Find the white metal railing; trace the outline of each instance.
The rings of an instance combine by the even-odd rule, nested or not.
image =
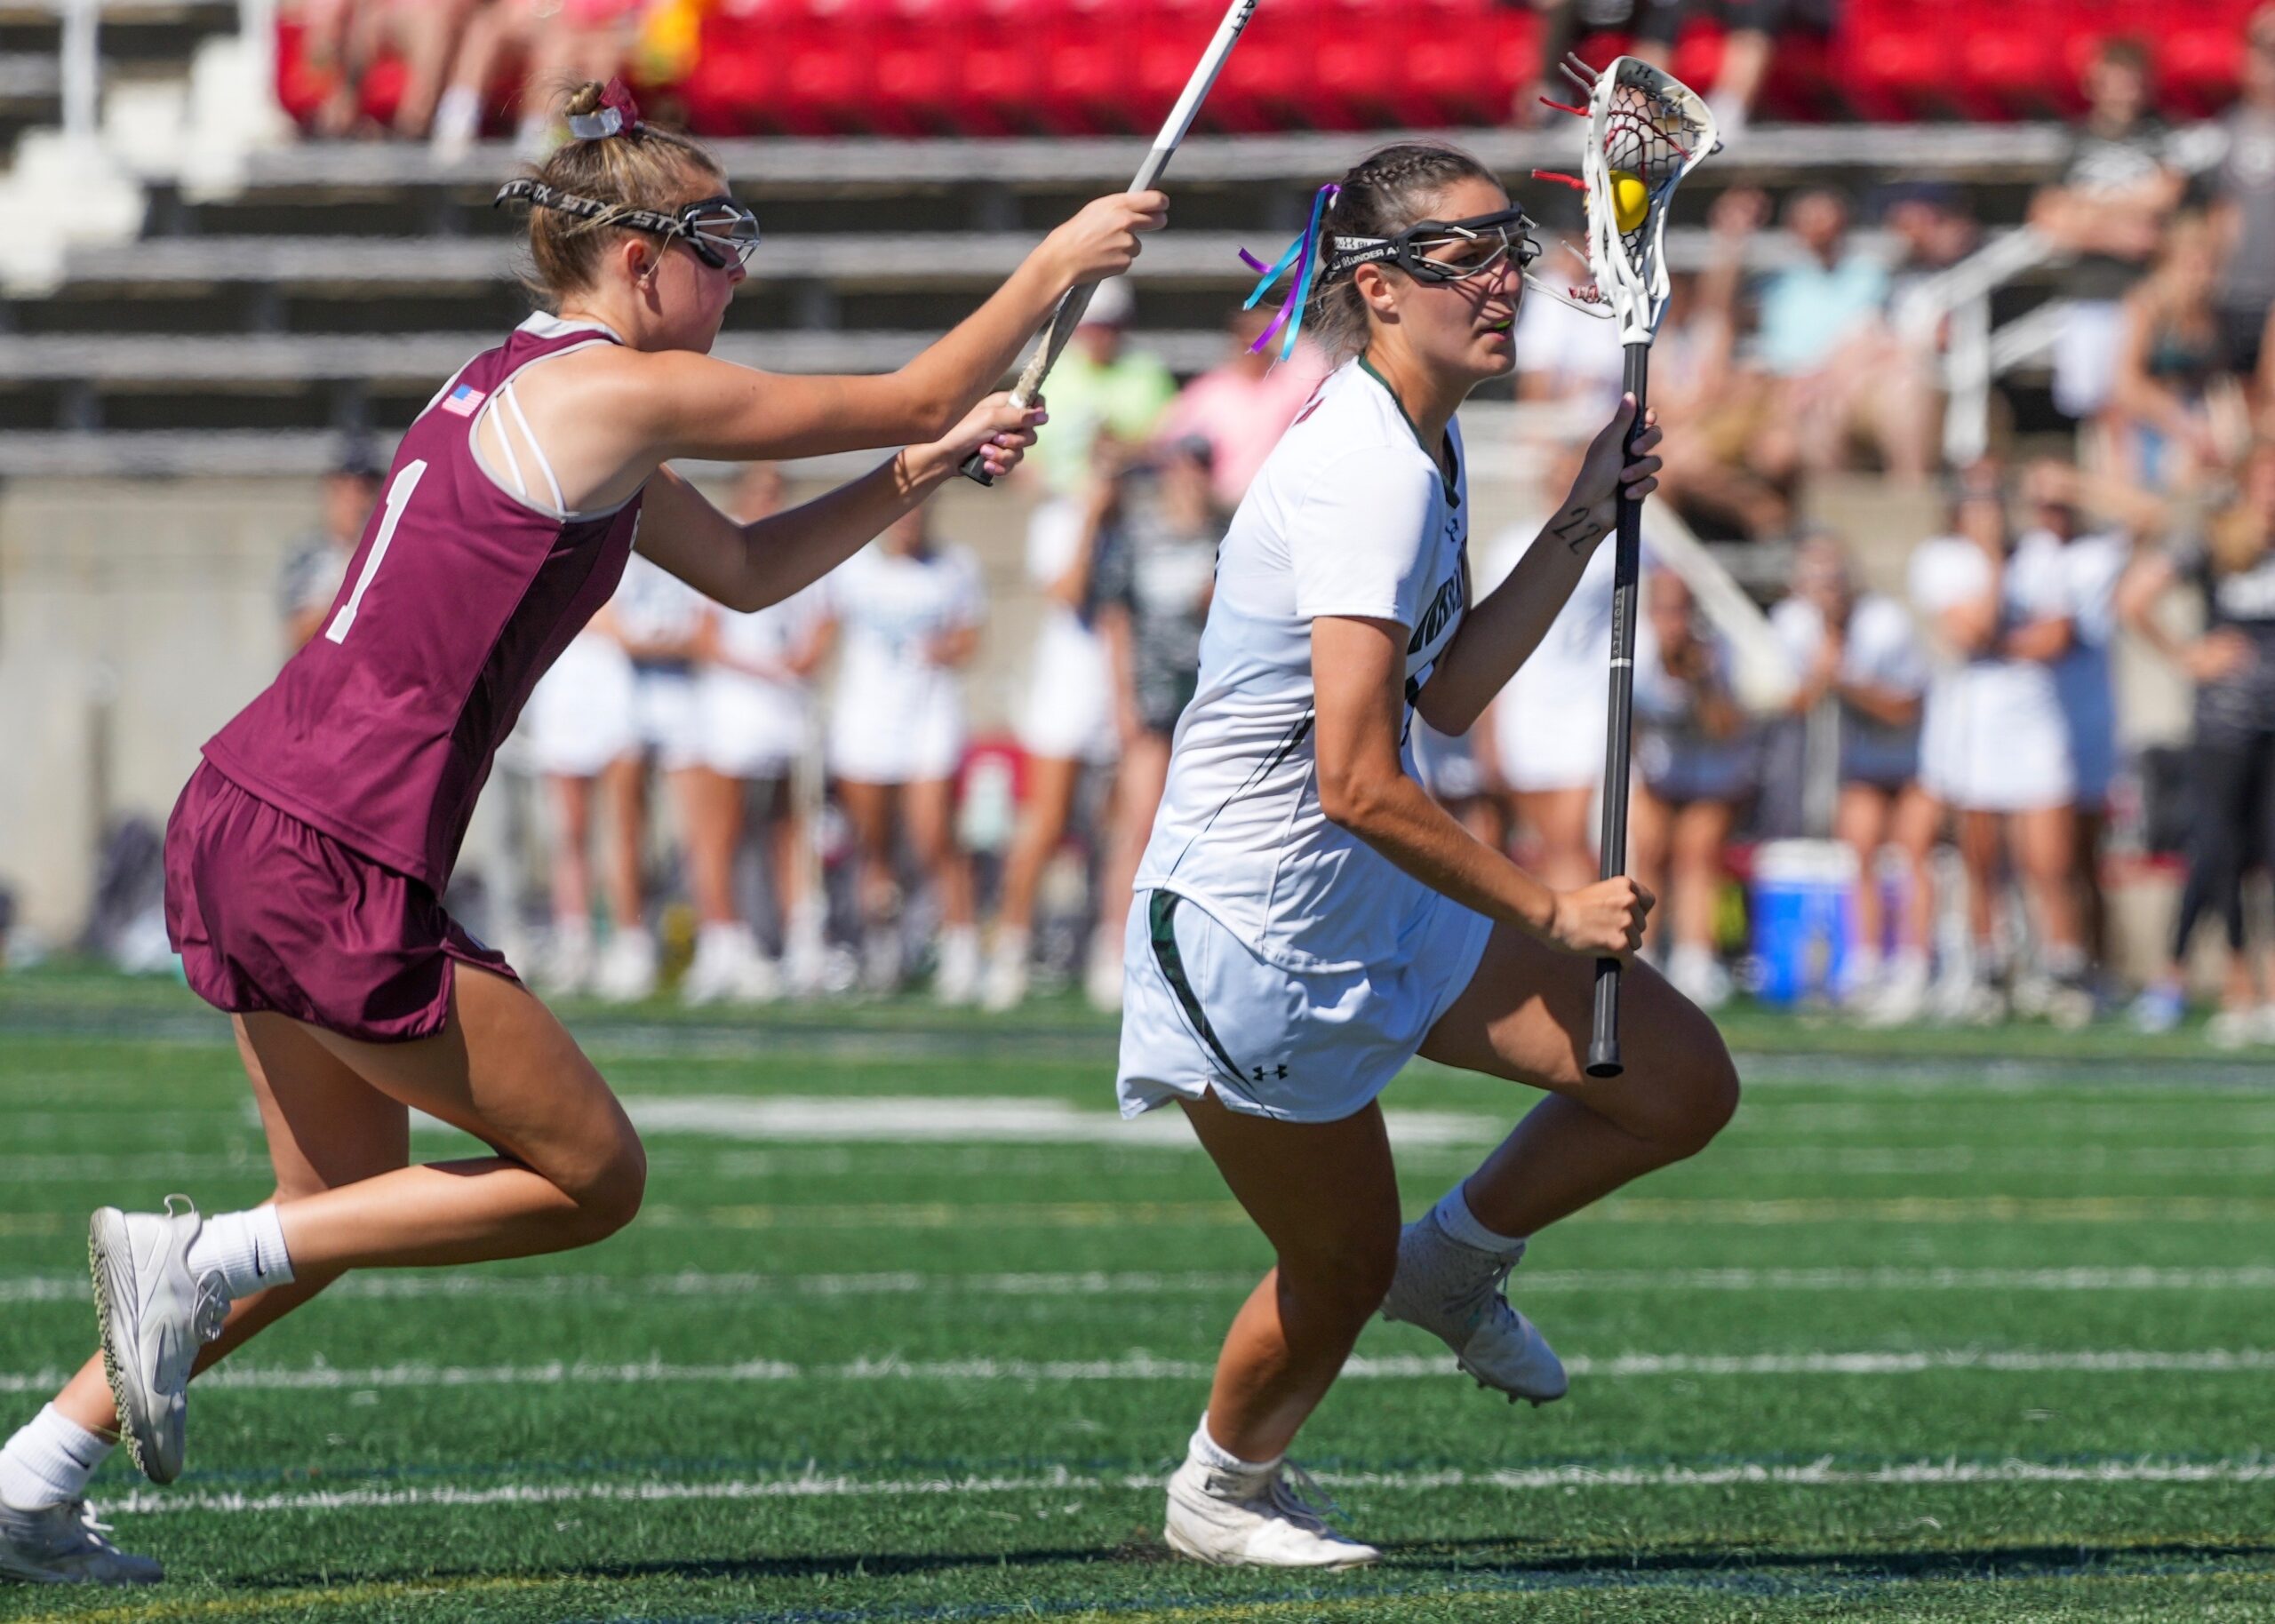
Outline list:
[[[1987,449],[1991,391],[1996,377],[2044,354],[2061,319],[2059,304],[2040,307],[2004,330],[1993,330],[1991,299],[1998,290],[2024,275],[2063,257],[2063,251],[2036,229],[2024,226],[1992,239],[1976,253],[1911,289],[1894,314],[1898,333],[1932,349],[1939,325],[1950,322],[1941,362],[1946,402],[1943,447],[1947,462],[1960,467],[1978,459]]]

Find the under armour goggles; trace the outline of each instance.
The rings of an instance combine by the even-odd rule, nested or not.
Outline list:
[[[671,212],[628,208],[557,190],[537,180],[523,179],[507,183],[495,196],[493,207],[515,200],[617,227],[655,234],[667,240],[683,242],[701,262],[714,270],[746,265],[761,239],[757,217],[746,207],[723,194],[690,203]]]
[[[1387,238],[1333,235],[1325,271],[1329,277],[1343,276],[1365,263],[1392,262],[1417,280],[1436,283],[1459,282],[1484,274],[1513,254],[1521,275],[1538,259],[1542,251],[1538,240],[1531,235],[1535,223],[1521,208],[1513,208],[1454,221],[1422,220]],[[1449,260],[1428,258],[1430,252],[1457,246],[1464,251]]]

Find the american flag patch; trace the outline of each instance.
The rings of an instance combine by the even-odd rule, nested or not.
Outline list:
[[[463,417],[471,417],[486,398],[486,393],[466,384],[459,384],[441,402],[442,409],[453,414]]]

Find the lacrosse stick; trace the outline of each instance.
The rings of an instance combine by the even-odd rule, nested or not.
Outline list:
[[[1153,189],[1189,129],[1231,52],[1256,9],[1258,0],[1233,0],[1127,190],[1133,194]],[[1019,376],[1011,394],[1012,405],[1028,408],[1042,392],[1042,386],[1087,308],[1098,283],[1083,283],[1069,289],[1056,307],[1036,350]],[[981,485],[994,483],[977,450],[961,465],[961,473]]]
[[[1599,75],[1569,55],[1562,69],[1588,95],[1585,107],[1555,106],[1588,120],[1582,178],[1553,177],[1585,192],[1589,257],[1597,298],[1609,305],[1624,346],[1624,389],[1636,402],[1631,439],[1645,426],[1649,349],[1668,299],[1669,277],[1662,250],[1667,214],[1678,183],[1719,147],[1716,122],[1702,98],[1673,77],[1637,59],[1621,56]],[[1630,775],[1633,665],[1640,542],[1640,501],[1622,487],[1617,506],[1609,718],[1599,872],[1607,880],[1624,872]],[[1597,960],[1592,1029],[1585,1069],[1592,1077],[1616,1077],[1624,1070],[1618,1039],[1620,960],[1607,958]]]

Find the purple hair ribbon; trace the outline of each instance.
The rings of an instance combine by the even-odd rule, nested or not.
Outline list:
[[[1270,324],[1250,346],[1250,353],[1262,353],[1284,328],[1279,359],[1285,362],[1294,353],[1318,265],[1321,225],[1326,209],[1339,194],[1339,186],[1331,183],[1318,189],[1306,228],[1277,262],[1268,267],[1244,250],[1239,251],[1242,261],[1261,278],[1241,308],[1253,310],[1281,276],[1292,268],[1296,273],[1295,287]]]

